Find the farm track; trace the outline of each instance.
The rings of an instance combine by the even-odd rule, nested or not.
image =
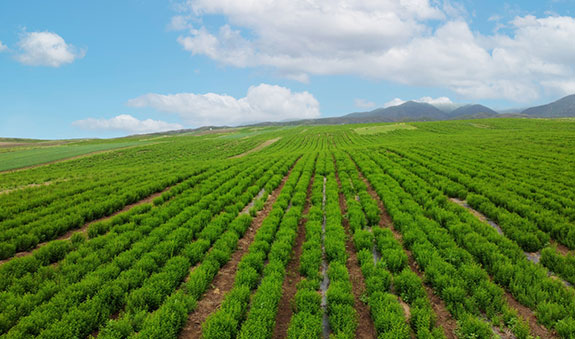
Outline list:
[[[190,314],[186,324],[180,333],[179,338],[185,339],[190,338],[200,338],[202,334],[201,326],[208,316],[219,308],[227,292],[232,289],[240,260],[248,251],[250,245],[253,241],[257,232],[261,226],[264,219],[268,216],[272,209],[273,205],[281,192],[293,169],[293,166],[280,184],[274,191],[267,200],[262,210],[258,212],[244,236],[238,241],[238,245],[230,260],[220,269],[213,280],[210,288],[198,302],[195,311]]]
[[[232,159],[241,158],[248,155],[259,151],[271,145],[281,139],[279,138],[273,138],[275,139],[270,139],[265,141],[261,144],[252,149],[249,150],[245,152],[231,157]]]
[[[311,194],[313,183],[315,179],[315,173],[309,181],[306,196],[306,201],[302,215],[298,225],[298,232],[293,249],[292,256],[286,268],[286,275],[282,287],[282,296],[278,305],[278,310],[273,334],[273,338],[287,338],[287,333],[293,312],[292,303],[297,291],[297,284],[301,281],[302,277],[299,270],[300,264],[300,260],[306,235],[305,232],[305,226],[307,222],[307,215],[311,206]]]
[[[69,231],[62,235],[57,238],[44,242],[40,243],[34,248],[30,250],[16,253],[13,257],[1,260],[0,261],[0,265],[1,265],[15,258],[24,257],[33,254],[34,251],[47,245],[54,241],[61,240],[68,240],[75,234],[86,234],[88,230],[89,226],[95,223],[105,221],[110,219],[117,215],[128,211],[137,206],[142,205],[146,203],[150,203],[156,198],[160,196],[165,192],[169,190],[173,186],[168,186],[161,191],[154,193],[143,199],[134,203],[125,206],[120,210],[113,213],[109,215],[89,222],[84,224],[81,228],[74,229]]]
[[[408,264],[411,270],[419,276],[424,282],[425,280],[424,276],[415,260],[411,251],[405,248],[403,244],[403,238],[400,232],[395,229],[391,218],[379,196],[365,177],[356,164],[355,163],[360,179],[366,184],[369,195],[376,201],[381,212],[381,217],[379,223],[379,227],[384,228],[389,228],[392,232],[395,238],[401,243],[404,250],[408,257]],[[429,299],[433,310],[437,317],[437,324],[443,328],[445,334],[448,339],[456,339],[457,322],[456,321],[447,309],[445,302],[434,293],[433,289],[426,284],[423,284],[428,298]]]
[[[354,307],[358,315],[358,325],[355,334],[357,338],[377,338],[377,333],[370,314],[370,310],[368,305],[360,300],[366,291],[365,282],[357,256],[357,252],[353,243],[348,217],[344,217],[342,220],[346,235],[346,249],[348,256],[346,264],[352,284],[352,292],[354,296]],[[338,184],[339,198],[339,204],[342,215],[347,214],[347,204],[343,193],[341,190],[341,183],[334,157],[334,165],[336,169],[335,175]]]

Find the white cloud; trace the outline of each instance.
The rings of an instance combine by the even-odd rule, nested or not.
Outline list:
[[[395,98],[390,101],[385,103],[383,106],[385,108],[396,106],[398,106],[406,102],[406,101],[399,98]]]
[[[376,106],[375,102],[373,102],[363,99],[355,99],[354,102],[355,106],[362,109],[368,109],[373,108]]]
[[[575,44],[571,41],[575,35],[575,18],[554,16],[539,18],[531,16],[518,17],[506,25],[505,35],[498,29],[502,27],[494,16],[495,34],[487,35],[472,31],[469,25],[465,8],[455,1],[403,0],[370,1],[360,0],[263,0],[241,1],[217,0],[187,0],[186,4],[189,29],[177,39],[183,48],[194,55],[205,55],[220,63],[237,67],[271,67],[287,77],[307,81],[309,75],[351,74],[409,85],[447,88],[466,98],[501,98],[519,101],[535,100],[542,91],[563,92],[572,87],[552,85],[571,82],[575,75]],[[223,15],[228,22],[215,30],[201,25],[203,15]]]
[[[98,119],[90,118],[73,122],[73,126],[89,130],[104,130],[121,131],[133,133],[148,133],[182,129],[182,125],[175,123],[170,123],[158,120],[147,119],[145,120],[139,120],[131,115],[123,114],[109,119]]]
[[[169,29],[167,30],[180,31],[192,28],[194,26],[192,26],[188,23],[189,19],[189,18],[186,17],[181,15],[177,15],[172,17],[170,22],[167,27]]]
[[[163,95],[159,94],[147,94],[128,101],[128,105],[135,107],[150,107],[163,112],[176,113],[185,121],[192,126],[213,125],[236,125],[267,121],[279,121],[297,119],[315,118],[320,117],[319,104],[312,94],[305,92],[292,92],[289,88],[265,84],[249,87],[246,97],[238,99],[228,95],[211,93],[204,94],[184,93]]]
[[[2,52],[8,49],[9,48],[0,41],[0,52]]]
[[[26,65],[37,66],[41,66],[58,67],[64,64],[72,63],[77,59],[84,58],[85,51],[78,49],[71,45],[66,43],[64,39],[56,33],[48,32],[26,32],[22,34],[18,44],[20,52],[16,57],[18,61]]]
[[[447,97],[442,97],[434,98],[425,96],[419,99],[411,100],[420,103],[427,103],[437,107],[446,108],[452,108],[458,106]],[[407,101],[398,98],[394,98],[394,99],[384,104],[384,108],[401,105]]]

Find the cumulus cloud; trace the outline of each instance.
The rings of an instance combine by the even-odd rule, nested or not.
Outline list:
[[[355,106],[362,109],[368,109],[373,108],[376,106],[375,102],[373,102],[363,99],[355,99],[354,102]]]
[[[406,102],[406,101],[399,98],[395,98],[390,101],[385,103],[383,106],[385,108],[396,106],[398,106]]]
[[[210,93],[204,94],[184,93],[163,95],[151,93],[129,100],[128,105],[134,107],[150,107],[163,112],[174,113],[178,114],[184,121],[193,126],[210,125],[237,125],[257,122],[315,118],[320,116],[319,104],[312,94],[305,92],[292,92],[289,88],[265,84],[249,87],[246,97],[237,99],[229,95]]]
[[[498,98],[525,101],[536,99],[542,91],[564,92],[570,89],[572,80],[575,76],[575,45],[571,42],[575,33],[575,18],[555,16],[540,18],[529,16],[517,17],[505,25],[507,34],[497,30],[491,34],[481,34],[470,29],[465,9],[455,1],[403,0],[370,1],[358,0],[283,0],[269,1],[187,0],[183,7],[188,9],[176,21],[186,18],[190,28],[179,36],[178,41],[185,50],[195,55],[204,55],[220,63],[237,67],[270,67],[289,78],[308,81],[309,75],[349,74],[391,81],[407,85],[441,87],[449,89],[464,97],[477,99]],[[201,18],[206,15],[223,15],[228,21],[220,27],[209,29],[201,24]]]
[[[2,52],[8,49],[9,48],[0,41],[0,52]]]
[[[33,66],[40,66],[59,67],[64,64],[68,64],[73,62],[77,59],[83,58],[86,52],[76,48],[72,45],[66,43],[64,39],[56,33],[48,32],[24,32],[18,43],[20,53],[15,58],[23,64]]]
[[[419,99],[411,100],[420,103],[427,103],[440,108],[453,108],[457,106],[456,104],[451,101],[448,97],[442,97],[434,98],[425,96]],[[401,105],[407,101],[399,98],[394,98],[394,99],[384,104],[384,108]]]
[[[120,131],[132,133],[149,133],[183,129],[182,125],[175,123],[170,123],[158,120],[147,119],[145,120],[140,120],[128,114],[122,114],[109,119],[98,119],[90,118],[73,122],[73,126],[88,130],[99,130]]]

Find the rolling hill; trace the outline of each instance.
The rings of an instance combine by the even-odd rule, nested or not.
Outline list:
[[[575,116],[575,94],[564,97],[554,102],[544,105],[534,107],[526,109],[521,113],[533,117],[547,118],[556,117],[571,117]]]

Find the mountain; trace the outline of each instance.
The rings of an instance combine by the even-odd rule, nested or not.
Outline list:
[[[439,107],[426,103],[409,101],[397,106],[376,109],[368,112],[357,112],[338,117],[334,117],[278,122],[263,122],[238,127],[250,127],[312,125],[334,125],[364,123],[422,121],[478,119],[489,118],[507,118],[560,117],[575,116],[575,93],[549,104],[525,109],[520,113],[520,109],[507,110],[499,113],[485,106],[477,104],[461,106],[451,111],[446,107]],[[177,131],[164,132],[155,134],[204,133],[209,133],[229,129],[234,127],[216,126],[210,126],[194,129],[188,129]]]
[[[462,106],[452,111],[448,114],[451,119],[471,119],[484,118],[497,117],[498,113],[491,109],[485,106],[478,104],[468,105]]]
[[[543,117],[547,118],[554,117],[571,117],[575,116],[575,94],[565,97],[549,104],[545,105],[538,106],[526,109],[521,113],[533,117]]]
[[[447,114],[432,105],[425,103],[421,103],[412,101],[408,101],[400,105],[386,108],[380,108],[369,112],[353,113],[343,116],[343,118],[351,119],[360,123],[383,122],[414,121],[422,121],[443,120],[448,118]]]

